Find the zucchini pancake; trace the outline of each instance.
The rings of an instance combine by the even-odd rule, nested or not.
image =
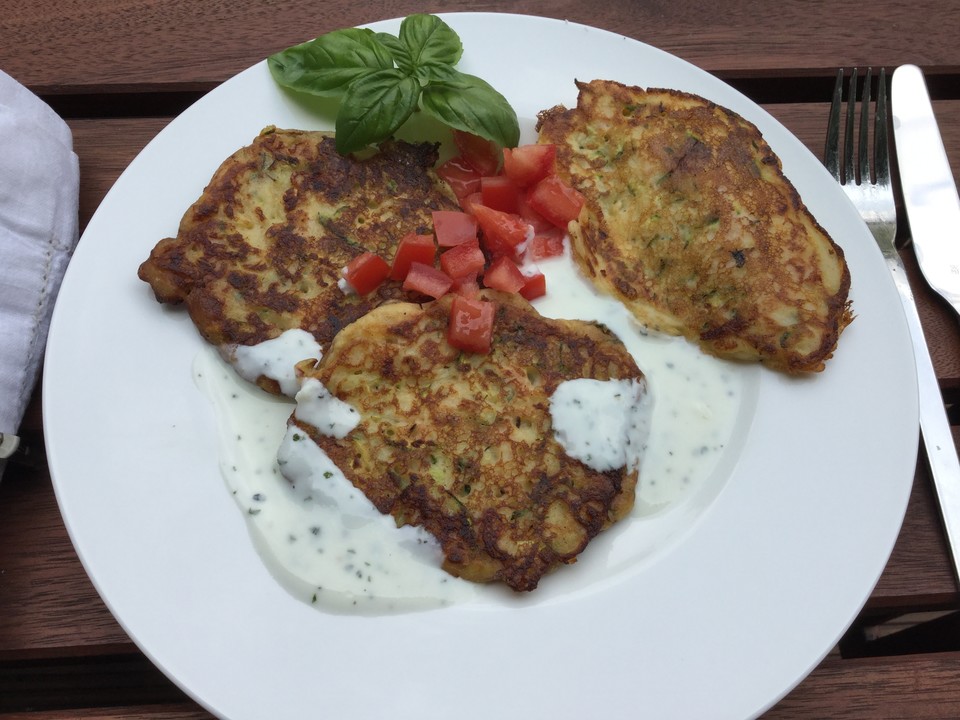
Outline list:
[[[491,354],[461,353],[445,340],[452,296],[428,304],[396,303],[381,306],[341,331],[319,362],[303,361],[297,366],[304,382],[291,423],[303,429],[345,475],[383,513],[391,513],[398,525],[421,525],[439,541],[444,557],[444,570],[474,582],[500,581],[517,591],[533,590],[546,572],[575,560],[594,536],[629,513],[633,505],[640,455],[645,439],[646,385],[643,375],[622,343],[605,327],[589,322],[545,319],[520,296],[485,290],[482,297],[497,302]],[[562,382],[584,378],[620,381],[627,387],[622,440],[625,460],[619,468],[600,470],[570,456],[556,436],[560,432],[552,420],[551,397]],[[309,418],[324,426],[329,416],[306,411],[318,386],[356,411],[358,422],[347,432],[324,434]],[[589,409],[578,409],[582,432],[592,423]]]
[[[438,154],[437,144],[390,141],[381,144],[377,153],[360,156],[340,156],[331,133],[269,128],[222,163],[198,200],[185,212],[176,237],[162,239],[139,268],[139,278],[149,283],[160,303],[184,303],[201,336],[227,354],[233,345],[255,345],[278,337],[286,330],[303,329],[325,349],[339,330],[382,303],[406,298],[399,282],[388,279],[368,296],[345,293],[339,286],[342,268],[366,250],[391,259],[401,238],[408,233],[433,233],[432,210],[459,210],[455,196],[433,170]],[[257,383],[269,391],[279,393],[277,381],[261,376]]]
[[[850,275],[842,252],[811,214],[782,170],[781,163],[755,126],[733,112],[697,96],[673,90],[639,88],[600,80],[578,84],[578,105],[572,110],[560,106],[539,113],[539,142],[557,145],[557,174],[587,197],[583,211],[569,227],[574,257],[582,271],[599,289],[620,299],[645,327],[686,337],[717,357],[760,361],[772,368],[791,373],[821,371],[852,316],[848,297]]]

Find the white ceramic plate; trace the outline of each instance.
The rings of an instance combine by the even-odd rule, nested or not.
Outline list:
[[[268,125],[313,128],[320,121],[275,87],[263,62],[210,93],[161,132],[121,176],[88,226],[63,284],[51,329],[43,392],[49,460],[60,506],[77,551],[101,595],[130,636],[163,671],[212,712],[229,718],[349,718],[703,717],[744,717],[757,714],[776,702],[817,665],[857,614],[882,571],[900,528],[916,463],[917,411],[910,344],[897,297],[872,238],[816,158],[765,112],[719,81],[679,59],[627,38],[567,22],[511,15],[457,14],[445,17],[465,42],[461,69],[482,76],[507,96],[528,128],[539,109],[577,100],[573,80],[598,78],[698,92],[757,123],[811,210],[845,250],[852,273],[855,322],[844,332],[837,355],[819,377],[795,381],[772,372],[756,372],[756,405],[744,428],[746,438],[719,490],[679,537],[636,566],[589,590],[518,607],[468,605],[406,615],[363,617],[325,614],[292,598],[267,574],[219,474],[214,416],[190,375],[201,342],[184,312],[159,307],[135,270],[158,239],[175,233],[180,218],[222,160]],[[399,22],[377,25],[395,33]]]

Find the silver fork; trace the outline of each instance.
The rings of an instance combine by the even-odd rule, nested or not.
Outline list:
[[[891,181],[888,132],[888,117],[885,69],[880,69],[878,91],[875,113],[874,140],[871,160],[869,137],[872,69],[868,68],[864,80],[856,159],[854,155],[854,133],[858,71],[855,67],[850,74],[842,157],[840,153],[840,127],[844,70],[838,71],[828,125],[824,163],[852,201],[877,241],[885,257],[897,254],[894,243],[897,226],[895,199]]]
[[[853,154],[856,100],[857,70],[852,71],[849,85],[842,157],[840,153],[841,106],[844,74],[842,68],[838,73],[828,124],[824,163],[854,204],[876,240],[894,280],[906,315],[916,362],[919,397],[919,418],[928,464],[937,494],[954,563],[955,574],[960,578],[960,528],[952,518],[960,517],[957,490],[960,486],[960,466],[940,390],[906,272],[894,242],[897,225],[896,207],[891,183],[888,130],[889,125],[884,70],[880,70],[873,136],[873,161],[871,166],[869,122],[871,71],[866,72],[862,99],[856,163]]]

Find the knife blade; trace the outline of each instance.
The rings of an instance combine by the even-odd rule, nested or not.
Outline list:
[[[957,230],[960,226],[960,199],[940,134],[921,69],[914,65],[904,65],[895,70],[892,80],[892,96],[894,132],[901,183],[912,239],[919,265],[928,284],[960,313],[960,237]]]
[[[960,237],[951,236],[960,225],[960,202],[921,70],[913,65],[904,65],[895,70],[890,84],[895,143],[902,190],[916,256],[927,283],[960,313]],[[918,359],[918,378],[920,401],[920,425],[931,476],[938,501],[949,548],[953,559],[955,579],[960,579],[960,464],[938,384],[929,355],[925,353],[925,360]],[[924,342],[920,319],[916,317],[910,328]]]

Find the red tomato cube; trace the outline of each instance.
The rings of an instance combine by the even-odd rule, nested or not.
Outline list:
[[[466,241],[477,239],[478,222],[476,217],[463,212],[455,211],[433,211],[432,216],[437,243],[441,247],[452,247]]]
[[[559,228],[553,227],[545,232],[537,233],[528,244],[526,248],[526,257],[535,262],[541,260],[548,258],[562,256],[564,252],[564,231]]]
[[[546,280],[543,274],[539,272],[527,277],[524,285],[519,290],[520,295],[529,301],[546,294]]]
[[[509,213],[517,213],[521,191],[519,186],[506,176],[483,176],[480,183],[482,204],[493,209]]]
[[[474,277],[484,269],[485,263],[485,258],[477,240],[461,243],[440,255],[440,267],[448,276],[455,279],[472,274]]]
[[[390,266],[379,256],[371,252],[365,252],[350,261],[343,271],[343,275],[346,281],[355,292],[360,295],[366,295],[378,287],[388,276],[390,272]]]
[[[483,233],[483,244],[485,249],[493,255],[514,254],[515,248],[527,239],[529,225],[519,216],[489,208],[482,205],[473,206],[473,211]]]
[[[488,176],[497,174],[501,161],[501,153],[497,144],[484,138],[463,131],[453,130],[454,141],[460,153],[462,160],[482,176]]]
[[[516,263],[506,256],[501,256],[493,261],[483,276],[483,283],[485,287],[506,292],[517,293],[526,283],[527,279],[522,273]]]
[[[537,183],[528,194],[527,199],[531,208],[556,226],[565,229],[570,221],[574,220],[578,217],[585,200],[584,196],[576,190],[567,185],[555,175],[551,175]]]
[[[472,193],[480,191],[480,174],[469,165],[460,157],[455,157],[445,162],[437,168],[437,174],[448,183],[456,196],[460,199]]]
[[[539,233],[555,229],[556,226],[531,208],[527,196],[527,192],[521,192],[517,205],[518,205],[517,214],[533,227],[535,233]]]
[[[503,173],[521,187],[532,186],[554,172],[555,168],[556,146],[551,144],[532,144],[512,148],[503,148]]]
[[[478,189],[478,191],[462,198],[460,198],[460,205],[464,212],[474,216],[473,209],[478,205],[482,205],[482,194]]]
[[[412,263],[417,262],[433,266],[435,260],[436,248],[432,235],[418,235],[414,233],[410,233],[401,239],[394,257],[389,276],[392,280],[400,281],[404,280]]]
[[[413,262],[410,267],[402,286],[403,290],[419,293],[434,298],[439,298],[448,292],[452,284],[452,279],[441,270],[429,265],[417,262]]]
[[[453,279],[453,283],[450,292],[477,300],[480,296],[480,287],[476,274],[469,274],[465,276]]]
[[[495,313],[495,306],[493,302],[456,295],[451,304],[447,336],[448,342],[454,347],[469,352],[487,354],[490,350]]]

